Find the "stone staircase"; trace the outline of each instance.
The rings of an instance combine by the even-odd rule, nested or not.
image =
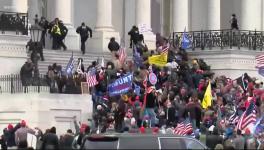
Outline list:
[[[65,69],[72,54],[73,53],[74,62],[75,66],[74,65],[75,69],[77,68],[78,58],[82,58],[84,60],[83,64],[84,64],[85,69],[90,65],[92,61],[96,61],[97,59],[101,60],[104,56],[105,62],[105,63],[110,60],[111,60],[111,54],[107,52],[102,53],[91,52],[87,53],[84,55],[82,55],[81,51],[75,50],[65,50],[67,51],[59,50],[54,50],[44,49],[43,52],[43,56],[44,54],[45,61],[39,61],[39,68],[40,74],[46,74],[48,69],[48,66],[54,64],[52,63],[57,63],[57,65],[61,65],[63,69]]]
[[[111,53],[109,52],[97,52],[99,53],[93,52],[89,52],[89,50],[88,49],[85,55],[82,54],[80,50],[65,50],[67,51],[59,50],[54,50],[44,49],[43,52],[43,56],[44,54],[45,61],[39,61],[39,68],[40,74],[46,74],[48,70],[48,66],[54,64],[52,63],[57,63],[57,65],[61,65],[63,69],[65,69],[67,65],[72,54],[73,53],[74,62],[75,66],[74,65],[75,69],[77,68],[78,58],[82,58],[84,61],[83,63],[86,71],[88,66],[93,62],[91,61],[95,61],[99,59],[101,63],[101,60],[104,56],[105,63],[113,58],[111,58]],[[132,57],[132,54],[129,53],[129,50],[127,50],[128,60],[130,59],[131,61]]]

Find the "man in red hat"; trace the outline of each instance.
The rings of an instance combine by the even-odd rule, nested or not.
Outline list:
[[[73,117],[74,121],[74,124],[76,131],[75,137],[73,141],[73,144],[72,144],[74,148],[79,149],[82,144],[83,140],[83,139],[86,135],[90,134],[90,127],[86,124],[82,123],[82,125],[79,121],[79,126],[76,119],[76,116]]]
[[[15,139],[16,145],[20,148],[26,148],[27,146],[27,135],[28,133],[33,134],[35,134],[35,131],[34,130],[27,127],[25,120],[22,120],[20,124],[21,127],[15,132]]]
[[[16,130],[20,128],[20,123],[18,123],[14,128],[12,124],[8,124],[8,125],[5,138],[6,138],[7,146],[8,148],[13,149],[14,147],[15,145],[16,147],[15,138],[15,132],[18,131]]]

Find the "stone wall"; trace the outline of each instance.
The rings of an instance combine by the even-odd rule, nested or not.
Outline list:
[[[211,50],[201,50],[189,51],[190,59],[195,58],[200,58],[204,59],[207,64],[211,66],[211,68],[216,75],[214,76],[224,75],[233,79],[240,77],[243,73],[247,72],[250,76],[255,77],[256,77],[263,80],[264,78],[260,75],[259,75],[257,70],[255,67],[256,65],[255,56],[262,53],[259,51],[250,50],[246,50],[240,49],[242,50],[234,49],[227,49],[223,50],[219,49],[215,49]]]
[[[88,123],[87,119],[91,118],[92,108],[92,103],[90,95],[76,95],[54,94],[48,94],[50,93],[45,94],[0,94],[1,103],[0,106],[0,131],[10,123],[15,124],[19,122],[23,119],[27,122],[28,126],[32,128],[37,127],[41,128],[45,132],[46,129],[56,125],[58,135],[65,133],[67,129],[71,129],[75,132],[73,121],[73,116],[77,116],[77,120],[83,122]]]
[[[1,65],[0,73],[1,75],[14,74],[18,74],[22,66],[26,61],[27,60],[26,45],[29,40],[29,36],[15,35],[15,33],[11,33],[14,35],[8,35],[8,33],[7,33],[4,35],[0,34],[0,67]]]

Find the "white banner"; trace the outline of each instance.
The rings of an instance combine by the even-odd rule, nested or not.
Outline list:
[[[147,24],[140,24],[138,25],[139,33],[142,34],[146,32],[150,32],[151,31],[150,27],[147,26]]]

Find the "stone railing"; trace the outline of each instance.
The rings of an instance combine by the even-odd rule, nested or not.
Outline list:
[[[213,30],[197,31],[193,31],[185,32],[185,34],[189,41],[190,41],[189,48],[190,49],[194,50],[198,48],[202,50],[209,49],[209,50],[214,48],[227,49],[231,49],[237,47],[238,49],[243,48],[250,50],[257,50],[262,51],[262,50],[264,46],[264,35],[263,31],[249,30],[236,30],[225,29],[221,30]],[[170,42],[173,47],[178,48],[176,47],[181,47],[182,37],[183,39],[184,32],[173,32],[170,37]]]
[[[8,31],[12,31],[16,33],[17,34],[27,35],[28,33],[28,25],[29,27],[28,19],[28,15],[27,13],[9,12],[0,11],[0,30],[2,33],[3,34]]]

